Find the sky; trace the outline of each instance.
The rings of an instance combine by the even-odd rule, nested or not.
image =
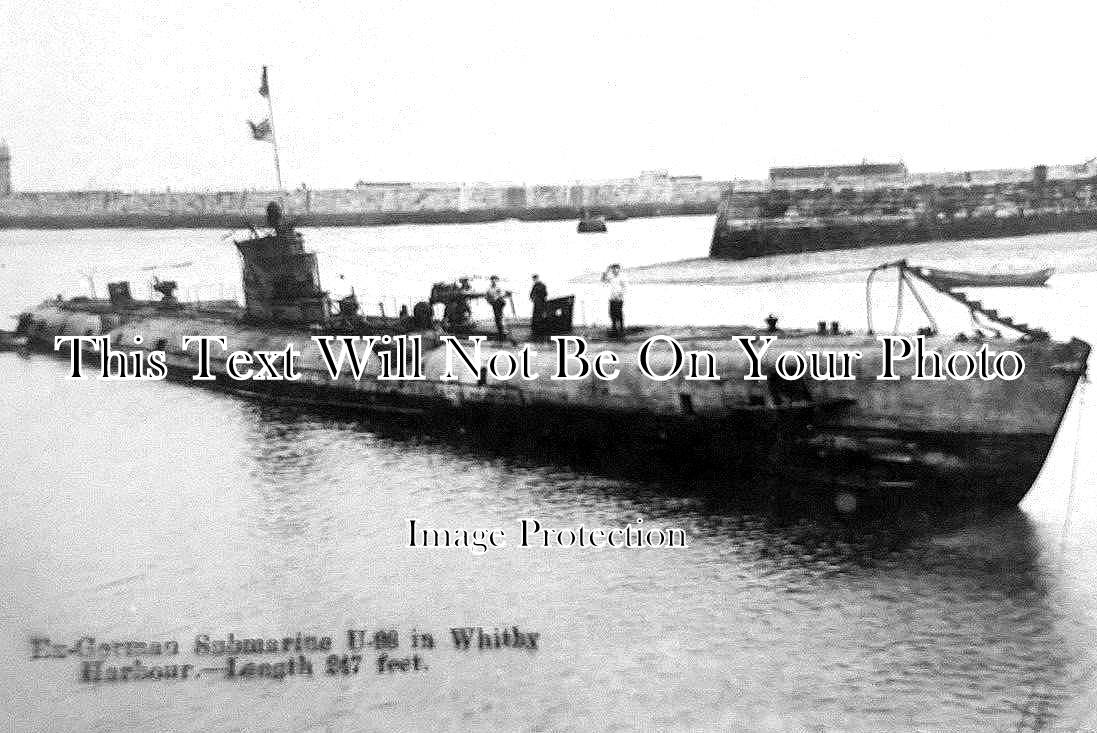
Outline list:
[[[584,2],[378,1],[340,2],[66,2],[0,0],[0,136],[11,146],[14,189],[226,190],[274,187],[270,144],[250,140],[245,120],[266,118],[266,101],[257,94],[261,65],[268,64],[285,187],[344,188],[363,180],[464,182],[565,183],[631,176],[649,168],[716,179],[762,178],[770,166],[902,159],[913,171],[965,170],[1082,162],[1097,155],[1097,61],[1092,38],[1097,5],[1090,2],[838,2]]]

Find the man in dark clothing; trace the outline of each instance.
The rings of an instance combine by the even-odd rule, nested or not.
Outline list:
[[[530,296],[533,306],[531,321],[531,328],[534,333],[538,333],[541,329],[547,313],[547,288],[544,283],[540,281],[538,275],[534,274],[532,277],[533,284],[530,292]]]

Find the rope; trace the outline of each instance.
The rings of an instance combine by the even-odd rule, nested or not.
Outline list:
[[[898,334],[903,312],[903,298],[905,279],[901,270],[898,283],[897,297],[896,314],[895,324],[892,332]]]
[[[922,298],[915,287],[913,281],[908,273],[904,270],[900,270],[901,275],[906,282],[916,300],[927,318],[930,322],[931,327],[936,334],[939,330],[935,318]]]
[[[874,333],[872,319],[872,306],[871,289],[874,277],[877,271],[877,268],[873,268],[869,274],[866,283],[866,309],[867,331],[870,336]]]
[[[1060,535],[1059,560],[1061,566],[1065,552],[1066,542],[1069,533],[1071,517],[1075,507],[1075,492],[1077,480],[1077,474],[1082,434],[1082,420],[1084,412],[1085,392],[1085,384],[1088,378],[1083,375],[1079,382],[1077,407],[1078,413],[1073,460],[1071,474],[1070,489],[1068,494],[1067,509]]]
[[[1070,529],[1071,518],[1075,508],[1075,501],[1080,448],[1082,441],[1082,421],[1084,413],[1086,376],[1084,374],[1078,382],[1078,396],[1076,408],[1078,412],[1070,484],[1066,512],[1060,533],[1058,555],[1056,562],[1057,569],[1061,573],[1066,551],[1066,544]],[[1021,717],[1016,726],[1016,731],[1024,731],[1031,726],[1032,730],[1039,730],[1048,719],[1048,710],[1051,693],[1050,683],[1045,681],[1043,693],[1038,692],[1035,685],[1021,708]],[[1085,726],[1094,718],[1092,708],[1079,723]],[[1091,667],[1082,674],[1080,681],[1092,676],[1095,668]],[[1083,730],[1079,725],[1075,725],[1071,730]]]

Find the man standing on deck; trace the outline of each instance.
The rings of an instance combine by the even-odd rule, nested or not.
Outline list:
[[[540,332],[547,313],[547,288],[544,283],[540,281],[537,274],[533,274],[532,277],[533,284],[530,293],[530,298],[533,304],[533,308],[531,320],[531,330],[536,334]]]
[[[485,294],[486,299],[493,309],[498,340],[503,340],[504,336],[503,315],[507,297],[510,297],[510,292],[502,290],[498,285],[499,279],[495,274],[490,277],[490,285]]]
[[[609,313],[611,322],[610,335],[619,338],[624,338],[625,330],[623,315],[623,305],[626,283],[620,273],[620,265],[614,262],[602,275],[602,282],[607,284],[609,288]]]

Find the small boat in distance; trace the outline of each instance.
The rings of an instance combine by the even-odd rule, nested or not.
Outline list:
[[[918,274],[924,279],[931,281],[935,284],[946,288],[973,287],[1038,287],[1045,286],[1048,280],[1055,271],[1051,268],[1022,273],[1005,274],[995,273],[972,273],[942,270],[926,267],[918,267]]]
[[[577,228],[577,233],[603,233],[607,231],[606,219],[605,216],[591,214],[588,210],[583,210]]]

